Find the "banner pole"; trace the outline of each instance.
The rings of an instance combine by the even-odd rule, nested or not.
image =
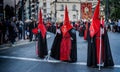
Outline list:
[[[101,59],[102,55],[101,57],[102,51],[102,30],[100,25],[100,45],[99,58],[99,70],[101,70]],[[102,24],[102,17],[101,20],[100,24]]]

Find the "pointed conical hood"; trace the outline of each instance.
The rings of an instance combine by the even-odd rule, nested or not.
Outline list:
[[[68,12],[67,5],[65,8],[64,21],[64,25],[63,23],[62,30],[63,36],[72,28],[73,28],[69,20]]]
[[[64,17],[64,24],[67,25],[68,25],[69,21],[70,23],[69,19],[67,6],[65,6],[65,10]]]
[[[98,3],[96,7],[94,12],[93,19],[99,19],[100,11],[100,0],[98,0]]]
[[[42,16],[42,12],[40,8],[39,17],[39,23],[43,23]]]
[[[42,34],[42,37],[45,38],[46,33],[46,29],[43,23],[42,17],[42,13],[40,8],[39,17],[39,19],[38,30],[39,28]]]
[[[99,19],[100,15],[100,11],[99,13],[100,9],[100,0],[98,0],[97,6],[96,6],[92,20],[90,28],[90,36],[92,37],[99,31],[100,27],[100,17]]]

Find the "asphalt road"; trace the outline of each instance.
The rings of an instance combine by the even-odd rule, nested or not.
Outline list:
[[[115,64],[116,65],[112,68],[102,68],[101,71],[98,70],[98,68],[90,68],[86,66],[87,56],[87,42],[83,40],[83,37],[79,37],[77,32],[77,45],[78,61],[75,63],[68,63],[57,61],[51,58],[48,59],[50,60],[42,59],[44,60],[39,59],[39,56],[38,58],[36,54],[35,50],[36,52],[35,45],[37,43],[33,42],[30,42],[27,44],[20,45],[12,47],[5,49],[0,50],[0,72],[116,72],[120,72],[120,51],[119,53],[120,49],[120,35],[119,33],[115,33],[109,32],[109,37],[111,49],[113,57]],[[51,48],[51,47],[53,40],[55,36],[54,34],[50,33],[47,34],[51,36],[51,37],[47,39],[48,47],[49,51]]]

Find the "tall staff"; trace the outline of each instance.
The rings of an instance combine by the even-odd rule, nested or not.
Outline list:
[[[102,40],[102,34],[103,30],[100,26],[100,48],[99,52],[100,50],[99,55],[99,70],[101,70],[101,64],[102,54],[101,56],[102,52],[102,42],[101,44]],[[102,24],[102,18],[101,16],[101,20],[100,24]]]
[[[94,13],[90,27],[90,37],[94,39],[94,41],[93,39],[94,43],[91,43],[89,39],[88,46],[88,55],[87,62],[87,66],[96,66],[94,67],[98,66],[99,68],[99,70],[101,70],[101,66],[107,67],[110,66],[114,66],[114,64],[111,52],[109,41],[108,35],[105,29],[104,28],[104,23],[103,19],[100,19],[100,12],[99,14],[100,10],[100,0],[98,0],[98,3],[95,9]]]

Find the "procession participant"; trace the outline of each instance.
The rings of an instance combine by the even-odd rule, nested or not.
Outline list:
[[[65,17],[62,27],[59,29],[57,29],[57,33],[52,46],[51,51],[51,57],[55,58],[55,59],[67,62],[76,62],[77,60],[77,52],[76,37],[76,32],[72,25],[70,23],[68,14],[67,5],[65,8],[65,14],[64,19]]]
[[[90,27],[90,33],[89,37],[90,35],[88,42],[88,46],[87,61],[87,66],[92,67],[98,67],[99,65],[99,69],[101,65],[105,66],[103,67],[114,66],[114,64],[110,48],[109,40],[107,32],[105,28],[104,29],[104,25],[102,21],[102,19],[100,22],[99,8],[100,10],[99,6],[100,4],[100,0],[99,0],[95,10],[94,13]]]
[[[38,27],[32,30],[33,33],[38,35],[37,49],[37,53],[40,58],[46,58],[44,57],[48,54],[47,45],[46,32],[47,32],[45,27],[43,23],[42,17],[42,13],[40,8],[39,17],[39,22]]]

